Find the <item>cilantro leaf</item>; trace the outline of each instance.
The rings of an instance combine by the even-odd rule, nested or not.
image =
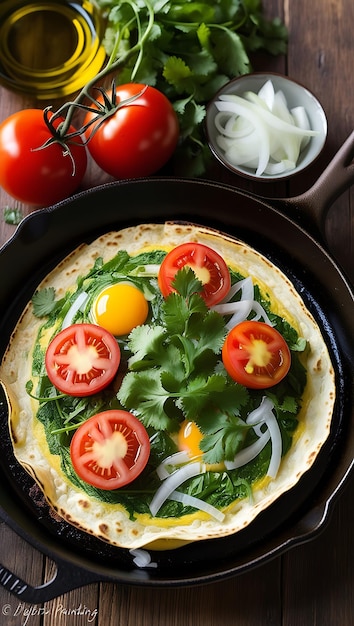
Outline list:
[[[180,396],[177,403],[182,410],[186,418],[192,420],[196,420],[199,414],[202,413],[206,403],[211,402],[211,394],[220,394],[225,389],[226,379],[221,375],[214,374],[208,377],[198,376],[189,380],[185,388],[180,390]]]
[[[249,428],[240,416],[242,407],[246,406],[249,400],[249,393],[245,388],[239,385],[228,383],[223,392],[218,395],[211,393],[208,403],[205,407],[203,412],[197,417],[196,421],[203,435],[200,445],[200,447],[203,452],[203,458],[206,463],[218,463],[223,460],[233,460],[234,456],[242,446]]]
[[[204,436],[200,444],[200,449],[204,452],[203,459],[206,463],[218,463],[223,460],[232,461],[238,451],[242,446],[247,432],[249,428],[242,420],[235,418],[231,418],[225,415],[216,419],[216,424],[214,430],[209,434]]]
[[[193,72],[183,59],[175,56],[170,56],[166,62],[163,71],[163,76],[169,84],[170,83],[176,90],[177,94],[186,93],[193,93],[193,78],[192,80]]]
[[[229,76],[233,75],[237,76],[250,72],[251,68],[249,59],[240,36],[236,33],[227,29],[214,30],[212,34],[212,39],[214,47],[214,54],[219,68],[222,73]]]
[[[196,327],[195,319],[191,318],[188,328],[188,332],[193,336],[197,337],[196,354],[196,358],[202,355],[204,351],[209,349],[216,353],[220,352],[226,335],[225,322],[222,316],[218,313],[216,311],[208,310],[206,314],[204,315],[202,324]]]
[[[164,342],[166,338],[166,331],[164,327],[157,325],[155,326],[145,325],[134,327],[129,336],[128,346],[134,355],[129,360],[129,367],[134,370],[136,370],[142,367],[153,366],[158,363],[160,358],[163,358],[165,350],[164,347]]]
[[[35,292],[32,298],[33,312],[35,316],[40,318],[46,316],[50,314],[55,310],[59,303],[55,299],[55,290],[52,286],[48,288],[44,288],[39,291]]]
[[[298,404],[295,398],[291,396],[286,396],[278,407],[280,411],[285,412],[296,414],[298,409]]]
[[[241,415],[241,410],[249,404],[249,392],[245,387],[229,381],[229,379],[225,376],[225,386],[221,393],[211,395],[209,403],[205,406],[203,411],[196,419],[197,424],[203,434],[213,433],[217,422],[216,410],[220,416],[223,415],[233,416],[237,417]]]
[[[3,215],[5,223],[11,225],[18,225],[22,219],[24,215],[23,216],[23,211],[17,206],[13,207],[7,206],[5,206],[3,210]]]
[[[206,313],[207,308],[202,298],[196,295],[192,296],[188,301],[178,294],[172,293],[167,297],[163,306],[163,313],[167,331],[172,334],[182,334],[186,332],[190,324],[192,315],[196,319],[195,324],[199,325],[203,317],[203,313]]]
[[[193,295],[197,293],[202,291],[203,286],[201,281],[197,278],[192,268],[186,265],[179,270],[178,270],[176,274],[172,283],[172,286],[183,298],[188,299]]]
[[[157,430],[177,431],[178,425],[178,421],[166,413],[165,409],[165,405],[171,394],[164,388],[161,382],[159,371],[151,369],[140,372],[129,372],[124,378],[118,394],[119,401],[128,409],[134,409],[138,416],[147,428],[151,426]]]

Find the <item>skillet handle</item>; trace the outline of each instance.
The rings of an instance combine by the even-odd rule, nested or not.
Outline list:
[[[101,582],[104,578],[100,575],[87,571],[75,565],[75,567],[56,559],[55,563],[57,567],[56,573],[52,579],[44,584],[36,587],[29,585],[6,568],[0,564],[0,585],[15,596],[22,601],[33,605],[44,603],[75,589],[93,583]]]
[[[282,200],[282,203],[294,210],[297,218],[301,222],[304,214],[311,224],[317,228],[325,240],[325,220],[328,210],[339,196],[354,183],[354,130],[352,132],[336,154],[313,186],[303,194]]]

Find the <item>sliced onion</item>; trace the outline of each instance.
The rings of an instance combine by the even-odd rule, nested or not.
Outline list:
[[[136,276],[140,277],[142,276],[151,277],[155,277],[157,276],[159,272],[160,266],[159,264],[145,264],[147,265],[143,265],[139,266],[133,270],[130,274],[132,276]]]
[[[243,98],[259,107],[263,108],[265,110],[271,110],[263,99],[258,96],[260,95],[253,92],[248,92],[244,93]]]
[[[76,314],[81,310],[82,310],[88,300],[89,296],[86,292],[80,292],[79,294],[72,304],[64,317],[62,325],[62,330],[72,325],[74,319]]]
[[[255,425],[259,423],[264,421],[266,414],[274,409],[274,404],[272,400],[266,396],[264,396],[259,406],[251,412],[249,414],[245,422],[250,425]]]
[[[241,467],[251,461],[258,456],[268,442],[270,438],[270,433],[268,428],[255,442],[239,451],[235,456],[233,461],[225,461],[224,463],[227,470],[235,469]]]
[[[280,428],[273,412],[274,408],[274,403],[269,397],[264,396],[260,405],[247,416],[246,423],[254,426],[254,430],[258,436],[262,436],[261,430],[262,424],[266,425],[270,435],[272,448],[270,463],[266,474],[274,479],[277,474],[281,460],[282,448],[282,442]]]
[[[267,80],[261,88],[258,93],[259,98],[261,98],[265,103],[268,107],[270,111],[271,109],[272,111],[274,102],[275,92],[273,84],[271,80]]]
[[[239,451],[232,462],[225,461],[225,467],[229,470],[241,467],[257,457],[263,449],[270,439],[271,441],[271,457],[267,472],[268,477],[275,478],[278,472],[281,460],[282,450],[282,442],[280,428],[273,412],[274,408],[274,404],[270,398],[264,396],[259,406],[250,413],[246,419],[246,423],[253,426],[254,431],[258,438],[253,444]],[[262,432],[263,426],[266,426],[266,431]]]
[[[235,115],[230,116],[229,113],[219,112],[215,117],[215,124],[217,129],[220,133],[226,137],[231,138],[238,138],[243,137],[251,132],[253,128],[251,124]]]
[[[232,316],[226,324],[227,331],[231,329],[238,324],[247,319],[250,314],[252,310],[253,301],[242,301],[235,303],[232,311],[231,310]]]
[[[267,325],[272,326],[274,325],[270,320],[265,310],[260,303],[254,300],[241,300],[238,301],[221,303],[211,308],[222,315],[231,315],[231,317],[225,325],[228,330],[232,329],[234,326],[247,319],[252,311],[256,314],[252,319],[257,322],[262,318]]]
[[[237,301],[221,303],[213,306],[212,308],[217,312],[222,315],[231,315],[235,313],[240,309],[245,311],[248,310],[248,313],[246,313],[246,316],[251,312],[253,300],[244,300],[240,299],[242,300]]]
[[[134,564],[138,567],[157,567],[157,563],[152,561],[150,553],[148,551],[138,548],[140,549],[133,549],[129,550],[129,553],[134,557],[133,560]]]
[[[311,137],[317,135],[316,131],[311,130],[306,111],[301,107],[296,107],[290,111],[283,92],[279,91],[275,92],[271,81],[267,81],[257,93],[251,92],[246,92],[243,97],[232,94],[221,95],[215,105],[218,110],[216,117],[218,134],[216,141],[230,163],[236,166],[242,165],[255,170],[256,175],[260,176],[264,173],[272,175],[278,175],[295,168],[301,151],[309,141]]]
[[[280,429],[277,421],[272,411],[267,416],[265,421],[268,429],[270,433],[272,450],[271,455],[270,463],[267,472],[267,476],[274,478],[276,477],[278,472],[281,460],[282,450],[282,442]]]
[[[252,309],[256,314],[256,315],[253,319],[256,321],[263,319],[265,323],[269,325],[269,326],[273,326],[273,325],[268,316],[265,310],[259,302],[253,300]]]
[[[254,300],[254,287],[252,279],[250,276],[245,278],[238,281],[232,285],[227,295],[221,302],[229,302],[237,292],[241,290],[241,295],[240,299],[250,300]]]
[[[263,307],[256,301],[251,301],[250,303],[244,300],[245,310],[249,303],[250,304],[250,312],[253,311],[257,314],[251,320],[258,321],[261,319],[263,319],[265,323],[272,327],[273,325]],[[235,313],[227,323],[225,328],[231,329],[237,324],[247,319],[248,315],[242,319],[238,309]]]
[[[187,451],[179,451],[165,458],[156,469],[156,472],[161,481],[171,475],[171,472],[168,471],[168,467],[172,467],[182,465],[189,462],[191,459]]]
[[[265,169],[265,173],[272,175],[276,175],[281,174],[286,171],[289,170],[293,169],[296,167],[296,163],[287,159],[284,159],[276,163],[269,163]]]
[[[281,90],[275,93],[273,105],[272,110],[271,108],[272,113],[281,119],[288,124],[295,125],[295,121],[288,108],[287,102],[284,94]],[[310,128],[306,129],[310,131]]]
[[[262,174],[269,160],[270,154],[270,149],[269,145],[270,143],[269,134],[266,126],[253,111],[248,107],[251,105],[241,98],[238,99],[242,102],[217,101],[216,106],[219,111],[228,111],[231,113],[235,113],[242,116],[252,124],[258,135],[258,165],[256,173],[258,175]],[[224,95],[219,98],[224,100]],[[244,106],[245,102],[249,106]]]
[[[299,128],[294,124],[289,124],[262,106],[259,107],[252,102],[250,102],[239,96],[235,95],[220,95],[220,101],[216,103],[218,110],[225,111],[239,115],[245,115],[245,117],[251,121],[256,121],[258,126],[260,119],[267,123],[268,126],[275,129],[280,132],[288,132],[288,133],[300,136],[316,136],[317,132],[318,131],[306,130]]]
[[[169,499],[180,502],[186,506],[190,506],[197,509],[209,513],[213,517],[221,522],[225,519],[225,514],[221,511],[212,505],[199,498],[183,493],[176,491],[174,491],[170,494]]]
[[[156,492],[150,504],[150,511],[154,517],[168,497],[169,498],[170,494],[188,479],[201,474],[205,471],[205,466],[198,462],[194,462],[186,465],[176,471],[164,480],[162,484]]]
[[[291,113],[295,122],[297,126],[306,130],[310,130],[310,123],[305,109],[302,105],[291,109]],[[310,141],[310,137],[303,137],[301,144],[301,150],[303,150]]]
[[[247,277],[234,283],[226,296],[221,303],[214,305],[213,309],[222,315],[230,315],[232,316],[226,325],[228,329],[232,328],[237,324],[247,319],[252,310],[256,313],[255,320],[263,319],[267,324],[272,325],[263,307],[258,302],[254,300],[254,285],[251,277]],[[240,299],[236,301],[230,301],[240,290],[241,292]]]

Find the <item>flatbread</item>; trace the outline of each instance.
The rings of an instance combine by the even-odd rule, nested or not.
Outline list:
[[[0,378],[4,384],[11,408],[9,421],[15,456],[19,462],[36,480],[53,509],[63,518],[80,529],[114,545],[130,549],[158,545],[157,540],[162,540],[166,548],[171,546],[170,540],[186,542],[226,536],[237,532],[249,525],[255,517],[296,484],[300,478],[312,465],[329,434],[335,398],[334,372],[326,345],[316,322],[292,284],[284,274],[267,259],[244,243],[213,230],[195,225],[169,222],[163,224],[147,224],[105,234],[89,245],[82,245],[61,262],[43,281],[38,288],[54,287],[58,298],[63,297],[67,291],[75,289],[77,279],[88,272],[100,256],[106,262],[120,250],[125,250],[132,256],[144,250],[162,249],[167,251],[184,242],[197,241],[213,248],[221,254],[229,266],[236,268],[244,276],[250,276],[268,295],[272,303],[272,310],[284,316],[309,343],[310,349],[306,354],[307,383],[300,415],[300,423],[291,448],[282,460],[276,479],[261,481],[254,491],[252,499],[246,498],[237,501],[225,511],[225,519],[220,523],[206,513],[198,512],[173,520],[154,518],[145,514],[137,514],[135,519],[131,519],[124,507],[99,501],[74,486],[63,472],[58,459],[50,453],[43,427],[36,417],[38,403],[29,396],[25,388],[26,382],[31,379],[33,345],[42,321],[34,316],[31,302],[26,308],[14,331],[0,367]]]

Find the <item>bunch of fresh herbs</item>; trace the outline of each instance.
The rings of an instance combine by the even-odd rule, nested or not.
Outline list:
[[[117,57],[128,58],[116,79],[121,84],[133,81],[151,85],[163,92],[171,100],[179,118],[181,133],[181,144],[177,152],[176,173],[194,176],[203,174],[209,153],[204,141],[202,125],[205,115],[205,105],[222,86],[232,78],[252,71],[250,54],[262,49],[274,55],[286,53],[287,31],[280,19],[265,19],[263,12],[261,0],[95,0],[107,19],[104,44],[109,55],[115,49]],[[125,56],[142,37],[144,32],[144,43],[132,56]],[[151,26],[151,11],[154,16]]]

